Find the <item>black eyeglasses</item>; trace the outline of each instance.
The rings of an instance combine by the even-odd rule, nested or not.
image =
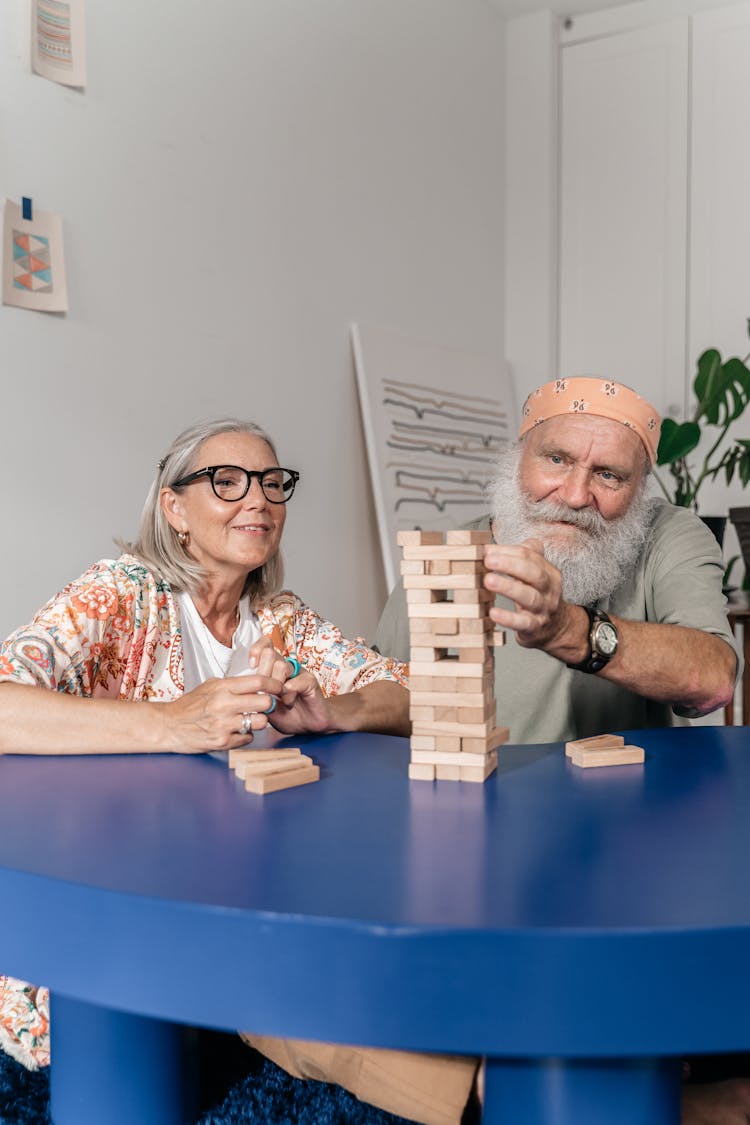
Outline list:
[[[173,483],[171,487],[175,488],[187,485],[203,477],[209,476],[213,491],[218,498],[228,502],[242,500],[248,492],[253,478],[257,479],[265,497],[270,503],[285,504],[292,496],[300,475],[297,471],[280,467],[267,469],[260,471],[252,471],[236,466],[215,466],[201,469],[188,475]]]

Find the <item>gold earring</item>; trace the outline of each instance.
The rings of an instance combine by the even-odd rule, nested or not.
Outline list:
[[[187,545],[189,538],[189,532],[182,530],[177,532],[177,537],[180,544],[183,548]]]

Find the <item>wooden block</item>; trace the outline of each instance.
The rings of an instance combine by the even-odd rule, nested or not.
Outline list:
[[[410,705],[431,706],[464,706],[469,707],[484,706],[492,697],[490,692],[477,692],[467,693],[459,691],[453,692],[416,692],[412,690],[410,697]]]
[[[406,588],[406,595],[407,605],[422,605],[427,606],[446,603],[446,591],[435,591],[428,588]],[[418,581],[420,580],[418,576],[411,578],[405,578],[403,583]]]
[[[250,775],[245,780],[245,789],[256,794],[265,794],[294,787],[308,784],[319,781],[320,771],[316,764],[302,769],[297,769],[282,773],[278,773],[267,776],[258,776]]]
[[[421,750],[428,751],[434,751],[436,748],[436,736],[416,736],[412,733],[410,740],[410,748],[412,752]]]
[[[448,655],[446,649],[433,646],[427,647],[412,645],[410,652],[410,660],[414,662],[432,662],[443,659]]]
[[[492,542],[492,536],[490,530],[478,530],[452,529],[445,532],[445,540],[446,544],[484,544]]]
[[[434,740],[435,744],[434,748],[436,752],[449,753],[456,753],[460,752],[461,746],[461,740],[457,736],[447,735],[437,735]]]
[[[484,550],[482,545],[432,545],[428,546],[405,546],[403,550],[403,558],[407,560],[420,559],[426,561],[440,560],[447,559],[453,561],[482,561],[484,557]]]
[[[278,759],[274,761],[256,762],[240,762],[236,768],[236,776],[244,781],[249,776],[264,776],[276,773],[289,772],[296,769],[305,768],[314,765],[312,758],[301,754],[299,758],[289,759]]]
[[[419,637],[423,634],[433,632],[439,633],[441,637],[457,636],[459,632],[459,625],[456,618],[435,618],[431,619],[426,616],[423,618],[412,617],[409,621],[410,637]],[[420,644],[426,643],[420,640]]]
[[[477,648],[481,645],[489,645],[492,634],[487,630],[486,636],[481,633],[468,633],[459,632],[452,634],[443,634],[434,630],[429,632],[417,634],[419,646],[448,650],[455,650],[457,655],[462,648]],[[411,644],[418,643],[414,639]]]
[[[461,721],[459,714],[459,708],[447,706],[432,708],[433,713],[427,721],[432,722],[451,722],[453,723]],[[413,721],[425,721],[416,719]]]
[[[470,754],[462,752],[427,751],[411,751],[411,760],[418,763],[435,765],[439,764],[454,765],[465,767],[475,767],[484,768],[489,758],[493,757],[496,762],[496,752],[492,751],[488,754]]]
[[[442,531],[402,530],[397,532],[396,541],[399,546],[412,548],[418,546],[435,545],[444,543]]]
[[[458,626],[458,631],[464,635],[473,635],[477,636],[489,631],[489,627],[493,625],[480,605],[476,607],[477,612],[472,614],[471,618],[467,615],[461,614]],[[455,607],[463,609],[470,607]],[[459,616],[457,613],[457,621]]]
[[[497,754],[489,757],[487,762],[484,766],[476,767],[460,767],[460,781],[465,782],[483,783],[495,770],[497,766]]]
[[[408,775],[410,780],[416,780],[435,781],[435,766],[426,764],[417,764],[410,761],[408,769]]]
[[[484,562],[480,560],[457,560],[455,559],[450,562],[451,574],[470,574],[482,577],[486,570]]]
[[[434,766],[436,778],[438,780],[460,781],[460,770],[459,766],[440,765],[438,766]]]
[[[422,575],[426,573],[426,562],[419,560],[402,560],[400,564],[400,572],[402,576],[409,575]]]
[[[468,604],[477,604],[488,608],[490,601],[494,601],[494,595],[480,586],[469,588],[457,586],[453,588],[453,600],[455,604],[463,605]],[[466,576],[455,576],[456,582]]]
[[[504,629],[495,629],[491,634],[491,640],[490,642],[493,647],[498,647],[503,646],[506,642],[506,634]]]
[[[438,560],[433,560],[423,564],[426,568],[425,573],[435,576],[444,576],[452,574],[452,562],[448,559],[442,559]]]
[[[249,761],[253,762],[270,761],[281,759],[297,758],[301,756],[301,749],[294,747],[281,747],[274,749],[230,749],[228,757],[229,768],[235,768],[239,763]]]
[[[619,765],[644,763],[645,755],[643,748],[631,745],[624,745],[610,748],[579,750],[573,750],[570,757],[574,765],[582,768],[615,766]]]
[[[426,721],[415,722],[412,727],[413,735],[436,735],[441,734],[456,735],[463,738],[480,738],[487,739],[491,736],[494,729],[494,719],[490,719],[483,722],[473,723]]]
[[[462,646],[458,648],[458,658],[459,662],[483,664],[487,658],[487,650],[483,648],[468,648]]]
[[[566,742],[565,753],[569,758],[574,751],[585,751],[617,747],[625,745],[625,741],[623,736],[610,734],[603,734],[582,739]]]
[[[509,737],[509,728],[505,727],[496,727],[487,738],[483,738],[465,737],[461,739],[461,746],[462,752],[473,753],[486,753],[508,741]]]
[[[409,618],[416,617],[444,618],[456,620],[463,619],[481,619],[484,615],[482,607],[478,605],[457,605],[453,602],[442,602],[429,605],[407,603],[407,614]]]
[[[456,720],[458,723],[470,724],[482,723],[491,720],[494,728],[496,709],[494,702],[489,706],[484,706],[476,708],[464,707],[457,709]],[[435,713],[434,719],[438,720],[442,717]]]
[[[437,591],[462,590],[473,592],[477,591],[476,577],[472,575],[446,575],[427,574],[423,575],[408,575],[403,578],[403,586],[407,591],[418,590],[433,590]]]
[[[483,662],[460,662],[457,658],[448,657],[431,663],[410,661],[410,673],[414,676],[429,676],[433,678],[441,678],[446,676],[455,678],[480,677],[488,670]]]
[[[432,721],[435,717],[436,708],[429,706],[418,706],[410,702],[409,713],[409,717],[412,722]]]

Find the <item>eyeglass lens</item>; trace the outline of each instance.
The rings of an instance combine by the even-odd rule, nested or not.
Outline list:
[[[219,498],[228,501],[240,499],[248,492],[251,478],[257,478],[267,501],[278,503],[284,503],[293,494],[295,483],[294,476],[287,470],[282,468],[253,472],[231,466],[216,469],[213,473],[212,482],[214,491]]]

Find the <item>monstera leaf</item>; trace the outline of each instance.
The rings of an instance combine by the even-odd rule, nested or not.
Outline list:
[[[697,404],[694,421],[704,418],[708,423],[724,427],[740,416],[750,400],[750,372],[741,359],[733,357],[722,363],[720,353],[715,349],[708,349],[698,359],[698,370],[693,386]]]
[[[662,422],[660,437],[657,453],[657,465],[664,465],[670,464],[685,457],[696,448],[700,440],[701,432],[697,422],[689,421],[679,424],[670,418],[665,418]]]

